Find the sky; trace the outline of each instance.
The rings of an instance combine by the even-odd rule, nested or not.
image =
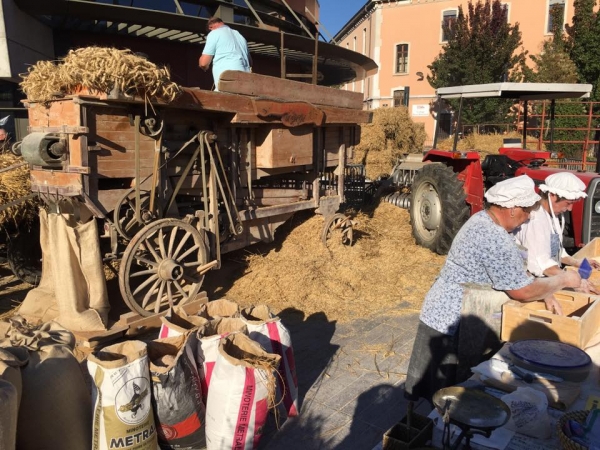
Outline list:
[[[367,0],[319,0],[320,10],[320,21],[325,28],[326,31],[320,31],[329,41],[367,2]]]

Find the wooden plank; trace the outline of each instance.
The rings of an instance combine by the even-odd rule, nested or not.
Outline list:
[[[128,329],[129,327],[115,324],[108,330],[100,333],[96,332],[89,332],[71,331],[75,337],[77,342],[81,345],[88,348],[94,348],[99,345],[103,344],[122,338]]]
[[[159,328],[161,324],[160,317],[165,317],[169,310],[166,310],[161,313],[146,317],[140,316],[139,314],[132,312],[123,314],[117,324],[124,326],[127,326],[128,329],[125,334],[129,336],[136,335],[150,330],[154,328]],[[203,291],[196,296],[194,300],[183,305],[178,305],[189,314],[196,314],[202,304],[205,304],[209,301],[205,291]]]
[[[355,110],[330,107],[323,107],[321,108],[325,115],[325,124],[352,124],[371,123],[373,114],[371,111]]]
[[[251,73],[236,71],[226,71],[221,74],[219,82],[219,91],[229,93],[281,99],[288,101],[302,101],[311,103],[315,105],[322,105],[361,110],[363,106],[363,93],[359,93],[310,84],[296,81]]]
[[[256,162],[255,167],[260,168],[268,168],[291,167],[312,164],[313,150],[313,138],[312,127],[304,126],[291,129],[276,127],[264,127],[256,131]]]

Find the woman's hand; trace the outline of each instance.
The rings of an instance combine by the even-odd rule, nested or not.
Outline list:
[[[600,262],[599,262],[594,259],[588,259],[588,262],[593,269],[598,270],[600,269]],[[579,259],[573,258],[571,256],[572,262],[572,263],[567,262],[566,264],[571,265],[576,267],[580,267],[582,262],[583,262],[583,259]]]
[[[562,316],[563,314],[562,308],[560,304],[553,295],[544,299],[545,305],[546,305],[546,309],[554,314],[556,314]]]
[[[576,291],[580,292],[596,294],[600,294],[600,290],[596,285],[585,279],[582,279],[579,288],[576,289]]]

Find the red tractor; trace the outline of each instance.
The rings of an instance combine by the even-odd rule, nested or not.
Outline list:
[[[478,151],[459,152],[455,151],[429,150],[420,162],[408,159],[398,165],[389,180],[397,187],[403,187],[404,194],[399,192],[387,196],[385,200],[410,209],[413,236],[418,244],[440,254],[446,254],[449,250],[454,236],[469,217],[484,208],[484,191],[499,181],[516,176],[527,174],[539,185],[549,175],[562,169],[548,167],[545,161],[551,157],[553,139],[551,135],[550,151],[534,151],[525,149],[528,117],[524,116],[522,148],[506,146],[500,149],[498,155],[489,155],[481,162]],[[525,102],[523,110],[527,111],[527,99],[548,99],[552,101],[550,117],[554,117],[554,103],[556,99],[588,97],[592,86],[587,84],[525,83],[499,83],[494,84],[473,85],[442,88],[437,91],[438,99],[460,98],[462,107],[462,98],[485,97],[496,97],[516,99]],[[575,204],[565,227],[567,247],[579,247],[600,235],[600,174],[576,171],[576,175],[586,184],[588,196],[584,201]],[[454,149],[458,138],[455,134]],[[459,107],[458,116],[459,122],[461,109]]]

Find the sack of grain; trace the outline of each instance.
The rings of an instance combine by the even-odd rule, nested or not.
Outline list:
[[[19,406],[17,429],[17,448],[27,449],[44,448],[58,448],[68,450],[77,450],[89,447],[92,431],[91,399],[78,363],[72,352],[75,341],[73,335],[55,322],[46,323],[39,327],[30,325],[20,317],[12,317],[11,328],[0,346],[14,355],[21,361],[28,360],[27,364],[21,367],[22,394]]]
[[[93,380],[93,394],[94,406],[92,450],[124,449],[157,450],[157,436],[151,402],[151,387],[146,343],[139,341],[128,341],[106,347],[88,357],[88,369]]]
[[[241,333],[235,333],[221,339],[217,358],[214,368],[208,397],[206,423],[207,450],[251,450],[257,447],[267,418],[269,408],[275,404],[275,372],[281,357],[266,352],[247,336]]]
[[[217,358],[220,339],[230,334],[240,332],[247,335],[247,326],[238,318],[218,318],[209,321],[198,329],[196,335],[198,340],[198,344],[196,356],[196,362],[202,386],[203,399],[206,405],[210,382],[215,362]]]
[[[207,319],[212,319],[220,317],[239,317],[239,305],[232,301],[225,299],[221,299],[215,300],[202,305],[199,310],[198,315]]]
[[[288,417],[298,416],[298,387],[294,355],[290,333],[281,321],[279,317],[274,315],[266,305],[247,307],[241,311],[241,319],[247,325],[250,338],[257,342],[268,352],[281,356],[281,362],[279,367],[278,388],[278,403],[282,405]]]
[[[161,318],[161,327],[159,333],[159,339],[178,336],[194,330],[208,321],[206,318],[198,316],[190,316],[181,308],[171,308],[166,316]]]
[[[152,389],[152,402],[157,425],[158,439],[161,448],[170,449],[202,449],[205,445],[205,406],[203,402],[200,381],[196,368],[195,360],[196,338],[194,334],[188,333],[178,336],[158,340],[148,343],[148,353],[150,361],[150,369]]]
[[[25,366],[29,359],[29,354],[27,349],[23,347],[10,347],[2,348],[0,343],[0,378],[11,383],[16,388],[18,404],[20,404],[22,393],[22,386],[21,367]]]
[[[0,449],[14,450],[16,445],[16,438],[18,413],[22,392],[22,380],[20,368],[28,362],[29,357],[27,349],[20,347],[0,348]]]
[[[18,415],[18,397],[17,390],[13,384],[0,378],[0,449],[5,450],[14,450],[16,446],[17,417]]]

